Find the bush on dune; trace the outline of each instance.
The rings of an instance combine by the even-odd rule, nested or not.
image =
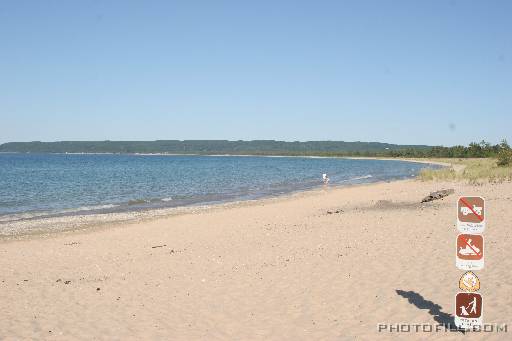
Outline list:
[[[508,166],[512,164],[512,150],[505,139],[500,144],[500,151],[498,152],[497,159],[497,165],[501,167],[503,167]]]

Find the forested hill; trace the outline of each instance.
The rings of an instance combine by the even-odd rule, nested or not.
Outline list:
[[[228,154],[239,155],[243,154],[262,155],[365,155],[384,154],[393,151],[408,150],[430,150],[432,147],[421,145],[401,145],[373,142],[314,141],[300,142],[290,142],[270,140],[238,141],[216,140],[159,140],[155,141],[85,141],[33,142],[11,142],[0,145],[0,152],[45,153],[158,153],[181,154]]]

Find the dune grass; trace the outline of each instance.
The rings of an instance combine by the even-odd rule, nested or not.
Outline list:
[[[466,181],[477,184],[477,183],[488,182],[497,183],[507,181],[512,181],[512,166],[497,166],[497,160],[493,158],[452,159],[444,159],[431,159],[432,161],[436,161],[451,164],[451,166],[435,170],[431,169],[428,169],[421,171],[418,178],[423,181],[436,180],[451,180]]]

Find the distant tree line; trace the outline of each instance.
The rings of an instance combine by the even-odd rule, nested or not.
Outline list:
[[[510,151],[510,147],[505,139],[500,144],[493,145],[488,142],[482,140],[480,143],[473,142],[466,146],[459,145],[450,147],[436,146],[426,149],[422,149],[408,148],[400,150],[393,150],[386,154],[393,157],[412,157],[457,158],[474,158],[497,157],[500,152],[506,151],[506,152]]]
[[[407,148],[416,149],[427,149],[431,147],[422,145],[401,145],[373,142],[316,141],[298,142],[293,142],[269,140],[239,141],[215,140],[159,140],[155,141],[90,141],[28,142],[11,142],[0,145],[0,152],[61,153],[158,153],[181,154],[232,154],[271,155],[334,155],[349,154],[362,151],[375,154],[388,150],[395,150]]]
[[[276,155],[299,156],[350,156],[373,157],[400,157],[423,158],[470,158],[501,157],[505,160],[512,155],[509,144],[504,140],[500,144],[493,145],[485,141],[471,143],[467,146],[460,145],[451,147],[418,145],[402,145],[372,142],[317,141],[295,142],[268,140],[240,141],[214,140],[158,140],[156,141],[90,141],[28,142],[11,142],[0,145],[0,152],[43,153],[118,153],[122,154],[135,153],[190,154],[210,155],[215,154],[246,155]]]

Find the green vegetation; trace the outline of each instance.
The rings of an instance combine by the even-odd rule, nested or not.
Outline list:
[[[389,156],[400,157],[412,157],[417,158],[421,157],[436,158],[480,158],[497,157],[500,152],[504,150],[510,151],[510,148],[504,139],[500,144],[492,145],[486,141],[482,141],[479,143],[470,143],[469,146],[460,146],[447,147],[437,146],[425,149],[408,148],[396,151],[391,151]]]
[[[503,140],[500,145],[501,148],[497,156],[497,165],[503,167],[507,166],[512,165],[512,150],[506,141],[507,140]]]
[[[445,167],[438,169],[425,169],[421,170],[419,175],[418,177],[419,179],[424,181],[439,180],[443,180],[445,181],[450,180],[454,180],[457,178],[457,174],[453,167],[452,166],[450,167]],[[439,161],[437,160],[432,160],[435,161]]]
[[[372,142],[317,141],[297,142],[290,142],[270,140],[240,141],[214,140],[159,140],[155,141],[71,141],[49,142],[11,142],[0,145],[0,152],[45,153],[157,153],[180,154],[200,154],[209,155],[213,154],[252,155],[293,155],[338,156],[389,157],[430,158],[475,158],[498,157],[500,165],[506,165],[512,162],[512,153],[506,141],[496,145],[483,141],[479,143],[472,143],[467,146],[455,146],[451,147],[416,145],[401,145]]]
[[[313,141],[303,142],[289,142],[269,140],[241,141],[211,140],[187,140],[183,141],[173,140],[158,140],[156,141],[72,141],[50,142],[13,142],[0,145],[0,152],[63,153],[158,153],[181,154],[226,154],[241,155],[245,154],[256,155],[307,155],[330,156],[370,156],[383,155],[390,151],[396,151],[409,149],[414,150],[427,150],[432,147],[419,145],[400,145],[372,142]]]
[[[451,164],[451,166],[439,169],[426,169],[421,171],[419,175],[419,179],[424,180],[443,180],[447,181],[456,180],[465,180],[475,184],[481,183],[483,181],[497,183],[505,181],[512,181],[512,164],[507,166],[498,166],[496,159],[491,158],[465,159],[449,159],[445,158],[443,159],[432,159],[432,161],[442,162]]]

